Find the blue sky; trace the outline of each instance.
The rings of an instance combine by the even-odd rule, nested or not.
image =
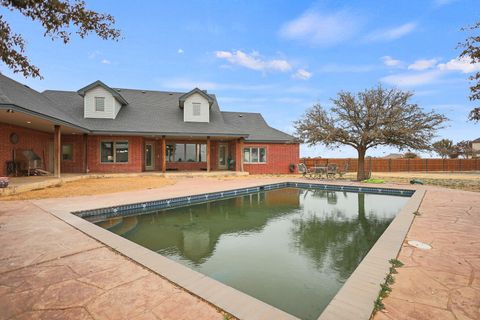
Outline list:
[[[76,90],[98,79],[114,87],[185,91],[197,86],[217,95],[222,110],[261,112],[271,126],[293,133],[293,122],[315,103],[330,106],[330,100],[339,90],[358,91],[381,83],[388,87],[394,86],[415,92],[414,101],[427,110],[434,109],[447,115],[451,120],[446,128],[439,132],[439,137],[456,141],[480,137],[480,125],[467,121],[467,115],[473,104],[468,99],[468,77],[471,71],[480,70],[480,66],[457,60],[459,50],[455,46],[468,35],[459,29],[480,20],[478,1],[445,0],[391,1],[193,1],[86,1],[89,8],[114,15],[124,38],[117,42],[101,40],[93,35],[84,39],[74,37],[70,45],[44,38],[41,26],[14,13],[6,13],[5,17],[16,32],[22,33],[27,41],[28,56],[40,69],[45,79],[26,79],[0,64],[1,72],[40,91],[47,89]],[[311,147],[301,146],[302,156],[343,157],[356,157],[356,151],[348,147],[332,150],[319,146]],[[384,147],[368,151],[371,156],[381,156],[397,150]]]

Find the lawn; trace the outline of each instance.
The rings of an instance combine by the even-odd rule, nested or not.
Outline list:
[[[387,182],[394,183],[409,184],[411,179],[417,179],[422,181],[426,185],[431,185],[455,189],[459,189],[467,191],[471,191],[480,192],[480,172],[464,172],[460,173],[438,172],[433,173],[413,172],[372,172],[372,179],[377,179],[384,180],[386,184]],[[357,173],[348,173],[346,176],[347,179],[354,179],[356,174]]]
[[[83,196],[103,194],[136,190],[159,188],[165,186],[175,184],[175,180],[157,176],[139,176],[133,177],[91,178],[62,183],[55,186],[42,189],[29,191],[12,195],[0,197],[0,200],[26,200],[52,198],[60,198],[78,196]]]

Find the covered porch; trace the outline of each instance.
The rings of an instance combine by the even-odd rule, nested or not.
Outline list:
[[[242,152],[244,142],[243,138],[219,136],[190,137],[180,136],[162,136],[160,137],[145,137],[143,151],[143,171],[158,171],[164,173],[187,172],[196,172],[227,171],[244,172]]]

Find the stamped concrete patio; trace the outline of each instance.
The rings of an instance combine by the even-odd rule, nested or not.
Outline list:
[[[429,188],[420,209],[420,215],[416,217],[399,255],[398,259],[404,263],[403,267],[398,269],[398,273],[390,295],[384,301],[386,309],[376,314],[374,320],[405,319],[472,319],[480,319],[480,193]],[[417,240],[431,245],[432,249],[428,250],[421,250],[407,244],[408,240]]]
[[[176,184],[158,189],[94,196],[15,202],[0,202],[0,239],[2,246],[0,253],[0,319],[222,319],[223,315],[212,306],[86,235],[50,214],[66,210],[82,210],[161,198],[229,189],[285,181],[285,178],[251,179],[247,178],[222,180],[210,178],[190,178],[179,180]],[[426,251],[415,249],[405,244],[398,258],[406,264],[400,269],[391,295],[385,300],[386,310],[376,314],[375,319],[480,319],[480,195],[476,193],[426,187],[427,193],[407,238],[431,243],[433,249]]]

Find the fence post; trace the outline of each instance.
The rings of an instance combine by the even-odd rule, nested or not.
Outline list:
[[[428,172],[428,159],[425,159],[425,168],[427,174]]]
[[[459,169],[460,173],[462,170],[462,159],[458,159],[459,163],[459,167],[460,171]]]
[[[391,164],[392,160],[390,157],[388,164],[389,172],[391,172]]]
[[[407,161],[407,171],[410,172],[410,158],[408,158]]]
[[[442,158],[442,171],[445,172],[445,160],[446,159]]]

